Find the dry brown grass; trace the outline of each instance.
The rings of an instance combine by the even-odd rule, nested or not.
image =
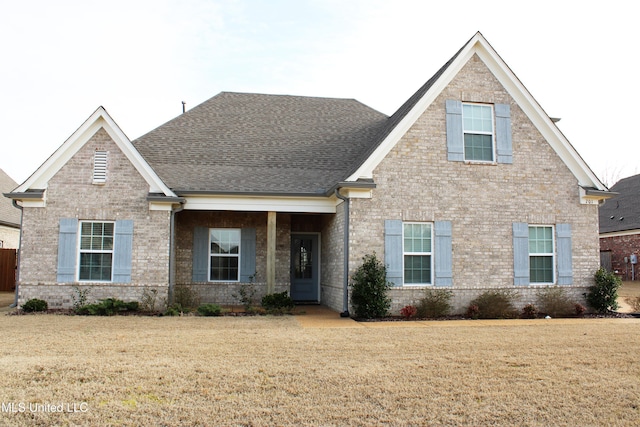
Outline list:
[[[340,328],[303,328],[295,317],[204,318],[92,317],[42,315],[0,316],[0,326],[6,337],[0,351],[0,401],[27,405],[24,413],[0,413],[0,425],[167,425],[454,425],[583,426],[640,424],[640,321],[633,319],[604,319],[570,320],[419,322],[388,324],[356,324]],[[85,413],[31,413],[28,404],[84,404]]]

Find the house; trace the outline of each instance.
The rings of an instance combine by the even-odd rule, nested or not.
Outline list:
[[[239,288],[253,285],[259,295],[287,290],[297,302],[320,303],[348,315],[348,280],[365,255],[375,252],[387,265],[394,311],[421,298],[426,288],[452,289],[455,309],[461,312],[473,298],[488,289],[516,289],[523,303],[531,302],[540,286],[562,285],[570,295],[580,300],[598,267],[598,204],[611,195],[481,33],[476,34],[390,117],[353,100],[224,92],[131,142],[102,106],[24,183],[7,195],[23,206],[22,254],[19,277],[19,301],[42,297],[52,306],[70,306],[75,287],[88,288],[92,299],[111,297],[139,300],[150,289],[170,298],[177,288],[187,286],[198,292],[203,302],[233,304]]]
[[[0,198],[0,249],[4,248],[17,249],[19,244],[21,213],[19,209],[13,206],[12,201],[6,198]],[[19,185],[0,168],[0,192],[9,192]]]
[[[640,174],[622,179],[611,187],[611,192],[618,193],[599,208],[600,244],[601,258],[603,266],[616,273],[624,280],[638,280],[637,261],[640,251]]]

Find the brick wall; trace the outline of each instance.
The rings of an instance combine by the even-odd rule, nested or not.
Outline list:
[[[90,300],[112,297],[128,300],[139,300],[146,287],[158,288],[166,298],[168,287],[169,239],[169,225],[170,213],[166,211],[150,211],[146,199],[150,187],[104,130],[100,129],[49,181],[46,193],[46,208],[25,208],[23,212],[23,229],[20,274],[19,303],[35,297],[46,299],[51,307],[70,307],[73,284],[58,284],[56,280],[59,222],[60,218],[76,218],[80,220],[115,220],[126,219],[134,221],[131,284],[81,284],[92,288],[89,294]],[[94,150],[108,150],[107,182],[102,185],[92,184]]]
[[[510,96],[478,57],[474,56],[464,67],[374,171],[374,179],[377,185],[372,199],[356,199],[352,200],[350,270],[357,268],[363,255],[374,251],[384,260],[384,219],[399,219],[406,221],[451,221],[453,230],[453,286],[456,310],[461,312],[471,299],[487,288],[513,288],[512,222],[549,225],[569,222],[572,227],[573,265],[574,285],[567,291],[579,297],[592,282],[592,277],[599,265],[598,250],[598,220],[597,205],[580,205],[577,180]],[[513,153],[513,164],[486,165],[447,161],[445,103],[447,99],[477,102],[510,104],[511,110]],[[394,311],[422,295],[420,289],[406,287],[392,291]],[[530,300],[535,288],[519,287],[524,302]]]
[[[607,237],[600,238],[600,251],[611,251],[611,266],[613,271],[624,280],[638,279],[638,268],[640,264],[636,264],[633,269],[629,262],[625,263],[624,258],[630,256],[630,254],[636,254],[640,259],[640,234],[630,234],[630,235]]]

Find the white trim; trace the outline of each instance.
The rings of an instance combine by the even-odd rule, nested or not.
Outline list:
[[[194,195],[190,196],[184,196],[185,199],[184,210],[233,211],[249,211],[260,212],[269,211],[299,213],[336,213],[337,198],[335,196],[327,197],[300,197],[268,196],[243,196]]]
[[[321,243],[322,234],[319,232],[291,232],[290,235],[291,237],[295,235],[317,235],[318,249],[317,247],[318,257],[317,269],[318,273],[317,288],[317,293],[315,302],[321,303],[321,272],[322,274],[321,267],[322,262],[321,253],[322,241]],[[289,282],[289,294],[291,294],[291,286],[292,284],[291,275],[290,273]],[[291,256],[291,241],[289,244],[289,251]]]
[[[629,230],[614,232],[600,233],[599,237],[600,239],[612,237],[616,237],[629,236],[636,235],[640,234],[640,229],[631,229],[633,230]]]
[[[443,73],[409,112],[377,148],[346,181],[355,181],[361,178],[369,179],[373,177],[373,171],[446,87],[468,61],[476,54],[481,59],[540,132],[545,139],[564,162],[576,178],[579,185],[607,191],[606,186],[600,181],[578,153],[533,97],[481,34],[478,32],[467,44]]]
[[[535,228],[551,228],[552,246],[552,253],[533,253],[528,250],[529,264],[529,281],[531,285],[553,285],[557,283],[557,262],[556,245],[557,243],[555,225],[537,224],[528,224],[528,229]],[[552,261],[552,282],[531,282],[531,256],[540,256],[551,257]]]
[[[13,191],[18,193],[25,192],[30,189],[47,189],[49,181],[100,129],[104,129],[149,185],[149,192],[160,193],[170,197],[177,196],[167,187],[135,148],[131,142],[109,115],[103,107],[99,107],[41,166],[20,186]]]
[[[84,283],[113,283],[115,251],[116,222],[107,220],[78,220],[76,251],[77,252],[75,277],[77,282]],[[112,247],[111,251],[99,250],[83,250],[81,246],[82,238],[82,223],[90,223],[88,224],[99,223],[104,224],[108,223],[113,224]],[[81,266],[80,259],[82,253],[109,253],[112,255],[111,260],[111,276],[110,280],[102,280],[80,279],[80,272]]]
[[[403,221],[402,224],[402,286],[411,287],[421,286],[424,287],[430,287],[434,286],[434,240],[434,224],[431,222],[425,222]],[[429,225],[431,237],[430,238],[430,252],[406,252],[404,244],[405,242],[405,226],[410,224]],[[426,256],[430,256],[430,283],[407,283],[405,277],[405,264],[404,266],[405,255]]]
[[[222,227],[209,227],[208,230],[208,258],[207,281],[210,283],[239,283],[241,279],[241,259],[242,253],[241,249],[242,241],[242,229],[229,227],[230,228]],[[224,257],[226,256],[235,257],[235,254],[217,255],[212,254],[211,249],[211,234],[212,230],[238,231],[238,251],[237,258],[238,262],[237,273],[238,277],[237,280],[211,280],[211,260],[213,256],[220,257]]]

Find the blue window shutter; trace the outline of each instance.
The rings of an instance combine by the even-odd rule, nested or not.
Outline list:
[[[511,129],[510,106],[507,104],[495,104],[496,126],[496,134],[497,156],[498,163],[504,163],[509,164],[513,163],[512,152],[512,134]]]
[[[435,254],[434,262],[435,266],[435,286],[452,286],[452,225],[450,221],[436,221],[434,225],[435,239],[435,246],[434,250]]]
[[[455,100],[446,100],[446,132],[448,159],[450,161],[464,161],[464,142],[462,122],[462,102]]]
[[[241,230],[240,277],[240,282],[247,283],[251,281],[251,277],[256,273],[256,228],[244,228]]]
[[[403,224],[401,220],[385,220],[385,264],[387,268],[387,280],[395,286],[402,286],[403,282]]]
[[[116,283],[131,283],[132,265],[133,228],[134,224],[133,220],[118,220],[115,224],[114,246],[113,255],[114,259],[113,263],[114,267],[112,281]]]
[[[514,266],[514,285],[529,285],[530,280],[529,273],[529,245],[528,241],[529,231],[528,223],[513,223],[513,244]]]
[[[204,282],[208,282],[209,248],[209,229],[204,227],[194,227],[193,243],[192,264],[192,281],[195,283]]]
[[[77,243],[78,221],[76,218],[61,218],[59,222],[58,262],[57,265],[57,282],[64,283],[74,282],[76,277]]]
[[[557,224],[556,227],[557,247],[558,285],[570,285],[573,283],[572,264],[572,251],[571,228],[571,224]]]

